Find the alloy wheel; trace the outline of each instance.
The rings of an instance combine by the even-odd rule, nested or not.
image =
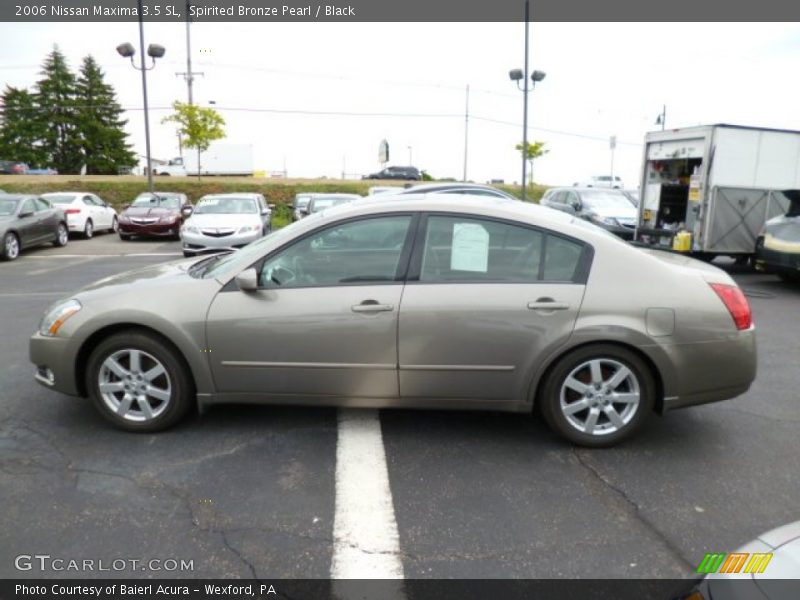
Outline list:
[[[68,232],[67,228],[63,224],[59,224],[57,230],[57,241],[58,245],[63,246],[67,244],[68,240]]]
[[[91,238],[93,235],[93,225],[91,220],[87,220],[85,225],[84,234],[86,238]]]
[[[572,370],[562,383],[559,398],[560,409],[565,419],[573,428],[582,433],[594,436],[602,436],[612,434],[622,429],[629,424],[637,412],[641,401],[641,386],[633,370],[618,360],[607,358],[593,358],[582,363]]]
[[[8,260],[13,260],[17,258],[19,254],[19,242],[16,236],[12,234],[8,234],[5,239],[5,255]]]
[[[168,407],[172,397],[172,385],[168,374],[163,364],[152,355],[139,349],[125,348],[110,355],[102,362],[98,375],[98,387],[104,403],[112,412],[127,420],[137,422],[146,422],[158,418]]]

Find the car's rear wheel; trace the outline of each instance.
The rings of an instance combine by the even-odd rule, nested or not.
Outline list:
[[[184,417],[192,406],[193,384],[187,373],[188,369],[177,352],[158,338],[143,332],[129,331],[112,335],[101,342],[92,353],[88,361],[86,386],[92,401],[104,417],[120,428],[136,432],[153,432],[163,430],[174,425]]]
[[[7,261],[15,260],[19,256],[20,246],[18,237],[13,232],[9,232],[3,237],[2,258]]]
[[[542,414],[551,428],[574,444],[589,447],[606,447],[614,445],[627,438],[640,428],[651,413],[655,402],[655,383],[650,369],[640,357],[630,350],[615,345],[599,344],[581,348],[561,358],[547,375],[539,400]]]
[[[86,239],[90,239],[92,238],[94,234],[93,223],[91,219],[87,219],[85,225],[83,234]]]
[[[54,241],[55,246],[60,247],[66,246],[69,238],[68,229],[65,223],[62,222],[57,225],[56,237]]]

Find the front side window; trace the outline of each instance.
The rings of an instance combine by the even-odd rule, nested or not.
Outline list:
[[[51,208],[50,204],[45,199],[41,198],[37,198],[35,199],[36,209],[38,211],[43,211],[47,210]]]
[[[35,212],[35,204],[33,199],[26,199],[20,211],[20,214],[33,213]]]
[[[544,281],[570,282],[575,278],[584,248],[583,244],[560,236],[535,229],[496,221],[464,217],[431,216],[428,221],[419,276],[420,282],[496,282],[531,283]]]
[[[364,284],[395,281],[402,251],[412,216],[401,215],[364,219],[330,227],[302,239],[264,262],[259,277],[260,286],[267,288],[290,287],[313,287],[360,283]]]

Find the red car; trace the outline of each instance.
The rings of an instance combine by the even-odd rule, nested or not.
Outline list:
[[[183,209],[191,204],[185,194],[170,192],[146,192],[141,194],[119,214],[118,219],[119,228],[118,232],[121,240],[128,240],[133,236],[164,237],[179,239],[181,226],[184,216]]]

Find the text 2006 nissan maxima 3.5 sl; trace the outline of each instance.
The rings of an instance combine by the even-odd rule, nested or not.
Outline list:
[[[590,446],[612,445],[636,431],[652,412],[732,398],[746,391],[756,375],[755,333],[747,300],[731,278],[720,269],[680,255],[635,248],[599,228],[563,213],[517,201],[431,195],[358,201],[313,215],[227,255],[149,267],[104,279],[51,306],[31,340],[30,353],[39,383],[66,394],[88,396],[107,419],[128,431],[156,431],[177,423],[196,403],[252,402],[379,407],[478,409],[527,412],[537,405],[552,428],[574,443]]]

